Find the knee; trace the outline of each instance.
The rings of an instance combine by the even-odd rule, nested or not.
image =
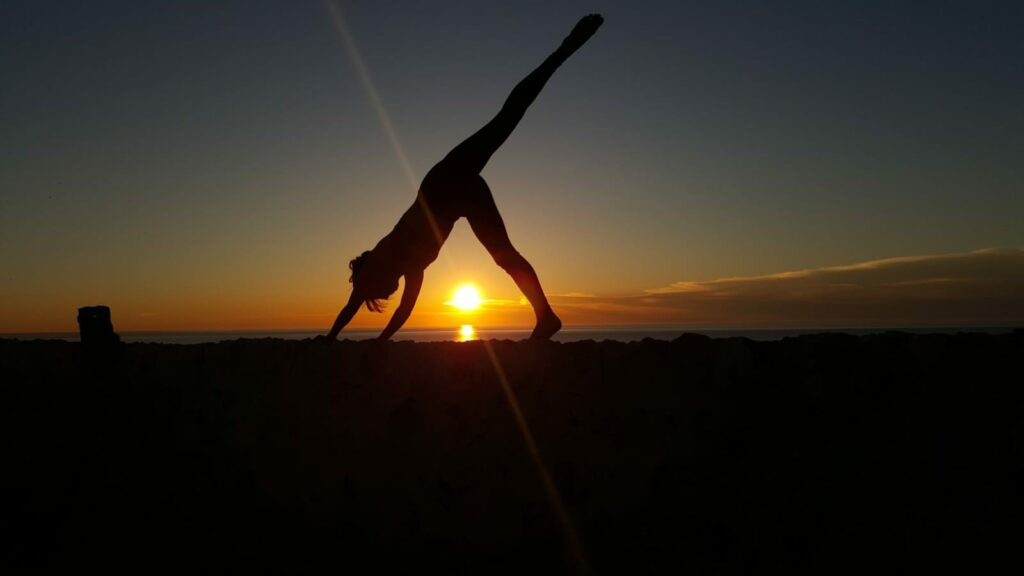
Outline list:
[[[492,257],[498,266],[507,271],[514,269],[522,268],[526,261],[517,250],[510,248],[499,250],[492,253]]]

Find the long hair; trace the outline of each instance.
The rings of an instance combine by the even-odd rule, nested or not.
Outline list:
[[[349,269],[352,271],[348,282],[354,283],[358,276],[368,257],[372,253],[369,251],[364,251],[363,253],[349,262]],[[367,309],[374,312],[383,312],[386,298],[370,298],[364,300]]]

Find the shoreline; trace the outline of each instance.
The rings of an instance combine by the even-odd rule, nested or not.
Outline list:
[[[704,328],[669,325],[620,325],[570,326],[562,329],[553,340],[557,342],[596,341],[639,341],[647,338],[670,341],[682,334],[698,334],[714,338],[747,338],[758,341],[773,341],[785,338],[821,334],[847,334],[857,336],[894,332],[920,335],[970,333],[1003,334],[1024,328],[1021,324],[1009,325],[972,326],[864,327],[750,328]],[[279,330],[250,329],[234,330],[155,331],[151,330],[118,331],[122,341],[129,343],[161,343],[192,344],[211,343],[241,339],[262,339],[303,340],[323,333],[324,329],[283,329]],[[471,340],[465,340],[458,327],[443,328],[405,328],[393,337],[391,341],[436,342],[459,342],[481,340],[521,340],[529,336],[532,328],[518,327],[483,327],[476,329]],[[0,339],[31,341],[36,340],[62,340],[72,342],[80,341],[78,332],[37,332],[33,333],[0,333]],[[348,330],[339,335],[339,341],[372,339],[376,337],[382,328]]]

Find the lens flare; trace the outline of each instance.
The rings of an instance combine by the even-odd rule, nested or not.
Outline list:
[[[500,384],[515,418],[527,449],[533,460],[556,515],[566,534],[570,551],[576,562],[579,573],[590,574],[591,570],[578,535],[553,479],[541,457],[538,447],[496,353],[485,339],[483,344],[489,356]],[[371,104],[394,151],[411,189],[417,189],[416,177],[390,117],[377,91],[365,62],[357,49],[354,37],[349,29],[336,0],[324,0],[325,5]],[[479,308],[482,301],[478,290],[469,284],[457,290],[452,301],[446,303],[467,312]],[[443,243],[443,237],[427,205],[422,204],[439,245]],[[475,331],[471,325],[463,325],[458,332],[464,338],[467,327],[475,336]]]

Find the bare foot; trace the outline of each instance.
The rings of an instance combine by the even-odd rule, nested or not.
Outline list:
[[[563,41],[561,49],[570,54],[574,52],[586,42],[596,31],[602,24],[604,20],[599,14],[591,14],[581,18],[569,35]]]
[[[315,344],[326,346],[331,345],[337,342],[335,336],[327,335],[316,335],[311,341]]]
[[[549,308],[547,312],[539,319],[534,330],[530,336],[530,340],[548,340],[561,329],[562,323],[555,313]]]

